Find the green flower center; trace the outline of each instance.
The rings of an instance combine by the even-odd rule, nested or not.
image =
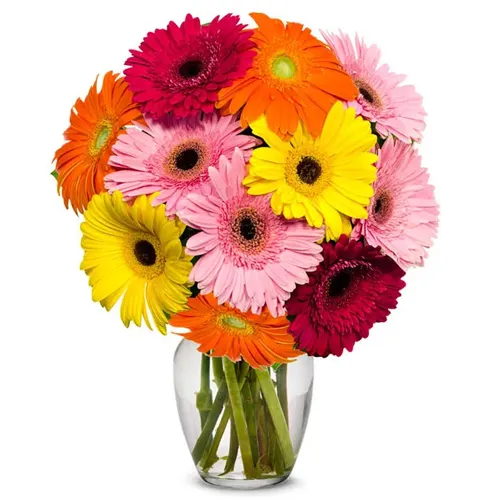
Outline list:
[[[239,318],[234,316],[226,316],[222,318],[222,322],[226,325],[237,329],[243,330],[247,328],[247,323]]]
[[[102,127],[97,134],[95,141],[95,149],[99,151],[102,149],[102,148],[107,142],[111,133],[111,127],[108,125],[103,125]]]
[[[272,64],[272,71],[274,75],[278,78],[283,79],[290,79],[294,77],[296,73],[297,68],[294,62],[291,58],[284,54],[275,58]]]

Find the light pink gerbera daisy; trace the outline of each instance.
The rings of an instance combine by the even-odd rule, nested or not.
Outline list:
[[[161,122],[147,120],[147,126],[138,125],[120,136],[113,149],[115,155],[110,158],[110,164],[117,170],[105,177],[105,186],[110,192],[120,190],[127,201],[141,195],[160,192],[154,201],[155,205],[165,203],[168,216],[176,213],[179,201],[190,192],[197,192],[208,196],[212,190],[208,174],[208,166],[217,166],[222,155],[228,155],[237,147],[241,149],[244,159],[248,160],[254,146],[258,144],[258,139],[243,134],[237,119],[233,116],[219,117],[214,114],[195,119],[167,119]]]
[[[356,240],[362,235],[370,246],[381,246],[383,252],[393,258],[404,270],[413,265],[422,265],[428,249],[432,244],[432,240],[437,234],[439,209],[434,196],[434,187],[428,183],[429,177],[427,170],[421,167],[421,158],[413,147],[389,137],[377,154],[379,155],[377,178],[373,186],[375,193],[368,208],[368,219],[357,221],[351,237]]]
[[[197,193],[189,194],[183,208],[177,213],[182,221],[201,232],[188,239],[186,250],[188,254],[202,256],[195,265],[189,279],[196,282],[202,294],[213,293],[219,304],[228,303],[244,312],[251,309],[254,314],[259,314],[265,304],[273,316],[285,315],[284,303],[298,284],[308,283],[307,272],[312,272],[322,260],[321,247],[317,242],[323,238],[325,231],[310,227],[304,221],[287,220],[274,214],[270,205],[270,196],[250,196],[241,183],[247,172],[243,152],[236,148],[230,162],[224,155],[220,160],[219,169],[208,168],[214,194],[207,196]]]
[[[359,90],[359,95],[356,101],[349,102],[356,110],[357,114],[362,116],[372,122],[376,123],[375,127],[378,134],[384,138],[391,134],[408,144],[411,140],[420,141],[425,127],[424,119],[426,115],[422,103],[422,98],[411,85],[399,85],[407,77],[390,72],[387,64],[379,65],[381,53],[379,48],[375,45],[369,46],[356,35],[355,46],[349,37],[341,31],[339,35],[323,32],[321,33],[330,47],[336,54],[344,68],[354,81]]]

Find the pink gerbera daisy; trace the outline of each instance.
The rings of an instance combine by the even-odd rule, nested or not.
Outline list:
[[[389,254],[404,270],[413,265],[422,265],[428,249],[432,244],[432,240],[437,234],[439,209],[434,196],[434,187],[428,183],[429,177],[427,170],[421,167],[421,159],[416,150],[411,146],[389,138],[379,151],[377,178],[373,186],[375,193],[368,208],[368,219],[358,221],[353,230],[352,237],[357,240],[362,235],[368,244],[381,247],[384,253]]]
[[[201,111],[211,113],[215,108],[214,104],[217,99],[218,91],[231,85],[233,81],[244,76],[251,64],[255,53],[252,49],[256,46],[250,39],[253,30],[245,30],[246,25],[239,24],[239,16],[227,15],[220,20],[218,16],[208,25],[201,25],[199,18],[193,18],[189,13],[184,22],[178,27],[174,22],[170,22],[166,29],[159,29],[148,34],[140,45],[140,50],[130,50],[132,56],[124,63],[131,67],[125,70],[125,78],[135,96],[135,100],[141,104],[143,113],[158,119],[171,111],[176,117],[190,116]]]
[[[405,273],[390,257],[382,255],[379,250],[356,241],[350,241],[346,235],[342,235],[336,244],[326,243],[322,244],[324,260],[310,277],[309,282],[296,288],[286,306],[289,314],[294,316],[289,331],[296,340],[298,348],[313,356],[325,357],[331,354],[339,357],[345,349],[351,352],[355,343],[369,335],[369,331],[375,323],[386,321],[391,309],[396,308],[400,290],[406,285],[402,279]]]
[[[212,189],[208,174],[208,166],[218,166],[221,155],[228,155],[237,147],[241,149],[243,157],[247,161],[251,154],[252,148],[259,143],[257,139],[243,134],[238,121],[234,116],[219,117],[215,114],[195,118],[175,120],[171,118],[158,122],[146,120],[147,126],[138,125],[120,136],[113,149],[115,155],[110,158],[110,163],[117,171],[105,177],[105,186],[110,192],[120,190],[127,201],[143,194],[160,193],[154,200],[155,205],[166,203],[168,216],[176,213],[179,201],[189,192],[198,192],[204,195],[210,194]]]
[[[359,89],[359,95],[356,101],[348,103],[355,108],[357,113],[375,124],[376,131],[380,136],[385,137],[392,134],[401,140],[408,143],[412,140],[419,141],[422,137],[422,133],[425,127],[424,119],[426,115],[422,105],[422,97],[416,92],[414,87],[409,85],[398,85],[407,77],[390,72],[387,64],[379,66],[381,51],[376,45],[369,46],[356,35],[355,46],[349,37],[342,33],[338,35],[322,32],[323,36]]]
[[[285,315],[284,303],[298,284],[308,283],[307,272],[313,271],[321,261],[321,246],[315,243],[323,238],[324,230],[312,228],[302,221],[289,221],[274,214],[270,205],[270,196],[249,196],[241,183],[247,171],[242,151],[235,149],[231,162],[225,157],[221,157],[219,168],[209,167],[209,173],[214,194],[206,196],[196,193],[189,194],[185,206],[178,214],[182,221],[201,231],[189,239],[186,246],[187,253],[202,256],[195,265],[190,276],[191,280],[196,282],[202,294],[213,293],[220,304],[227,303],[245,312],[251,309],[254,314],[259,314],[266,304],[273,316]]]

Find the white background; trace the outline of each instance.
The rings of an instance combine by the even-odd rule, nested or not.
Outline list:
[[[333,498],[341,500],[499,499],[500,439],[499,385],[500,370],[498,197],[500,193],[498,27],[491,2],[377,0],[280,2],[255,1],[36,1],[3,2],[0,13],[0,145],[0,257],[0,500],[107,500],[235,497],[241,494],[204,486],[196,475],[178,421],[173,392],[172,359],[178,338],[121,326],[118,309],[109,314],[92,302],[85,275],[78,269],[81,258],[79,221],[56,194],[51,162],[68,122],[70,108],[78,96],[85,96],[97,73],[122,69],[129,48],[136,48],[147,31],[165,26],[170,19],[180,21],[189,10],[208,21],[218,13],[261,11],[312,27],[361,33],[368,41],[378,43],[392,70],[407,74],[423,95],[429,121],[421,151],[442,208],[440,237],[425,268],[411,272],[398,309],[349,355],[316,361],[316,384],[309,429],[292,478],[282,486],[252,494],[265,498]]]

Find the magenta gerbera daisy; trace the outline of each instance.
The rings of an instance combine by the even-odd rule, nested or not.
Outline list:
[[[423,265],[427,252],[437,234],[439,209],[434,196],[434,187],[429,184],[429,175],[421,165],[421,158],[416,150],[411,146],[389,138],[378,152],[377,178],[373,186],[375,193],[368,208],[368,219],[358,221],[353,230],[352,237],[357,240],[362,235],[368,244],[381,247],[382,252],[392,257],[404,270],[413,265]]]
[[[422,98],[411,85],[400,85],[406,77],[401,75],[390,72],[387,63],[379,66],[381,53],[379,48],[375,45],[369,46],[356,35],[355,46],[350,38],[342,32],[338,35],[322,32],[323,36],[359,89],[359,95],[356,101],[349,102],[356,110],[357,114],[375,123],[376,132],[382,137],[386,137],[392,134],[404,142],[420,141],[425,127],[424,119],[426,115],[422,105]]]
[[[345,348],[351,352],[356,341],[368,337],[370,328],[377,322],[384,322],[392,309],[396,307],[400,291],[406,285],[402,279],[405,273],[391,258],[382,255],[378,249],[368,246],[342,235],[336,244],[322,243],[324,259],[315,272],[311,274],[309,282],[296,288],[286,306],[289,315],[295,316],[289,330],[296,340],[298,347],[311,355],[325,357],[330,354],[340,356]]]
[[[184,22],[179,26],[170,21],[166,29],[159,29],[149,33],[144,39],[138,50],[130,50],[132,55],[126,62],[125,78],[135,96],[135,100],[141,104],[143,113],[157,119],[170,112],[177,117],[189,116],[199,112],[212,113],[215,107],[218,91],[231,85],[233,81],[244,76],[253,61],[255,44],[250,40],[253,30],[245,30],[246,25],[239,24],[239,16],[227,15],[221,19],[217,16],[210,24],[202,25],[199,18],[193,18],[189,13]]]
[[[191,272],[190,279],[196,282],[202,294],[213,293],[220,304],[227,303],[245,312],[250,309],[255,314],[260,314],[265,304],[273,316],[285,315],[284,303],[298,284],[308,283],[308,272],[314,271],[321,260],[321,246],[315,242],[323,238],[325,231],[310,227],[305,222],[295,220],[289,221],[274,214],[270,205],[270,196],[249,196],[241,183],[246,174],[245,160],[241,151],[236,149],[230,162],[225,156],[221,157],[219,168],[209,167],[209,173],[214,194],[206,196],[196,193],[189,194],[185,205],[178,214],[182,221],[200,231],[187,241],[186,250],[189,255],[202,255]]]
[[[117,171],[105,177],[105,186],[110,192],[120,190],[127,201],[141,195],[160,192],[154,201],[155,205],[166,203],[167,215],[176,214],[179,202],[190,192],[197,192],[207,196],[212,190],[208,174],[208,166],[218,167],[220,156],[231,154],[235,147],[239,147],[246,162],[249,158],[253,147],[260,142],[249,135],[243,135],[238,121],[234,116],[218,117],[215,113],[198,118],[178,119],[169,118],[156,122],[146,119],[147,125],[128,129],[127,133],[120,136],[113,149],[115,155],[110,158],[110,163]]]

